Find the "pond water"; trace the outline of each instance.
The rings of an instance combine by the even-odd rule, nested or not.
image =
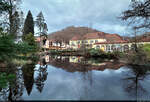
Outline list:
[[[70,57],[55,56],[53,57],[48,55],[43,57],[40,61],[34,64],[29,64],[21,66],[16,68],[15,72],[13,72],[16,76],[12,83],[10,84],[9,80],[5,87],[0,86],[0,101],[13,100],[150,100],[150,69],[142,66],[128,66],[123,64],[116,61],[110,60],[112,61],[97,59],[85,59],[81,57],[70,56]],[[5,69],[0,69],[0,72],[5,72]],[[0,82],[1,84],[1,79]]]

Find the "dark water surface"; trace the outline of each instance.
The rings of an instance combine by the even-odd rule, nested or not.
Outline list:
[[[46,56],[37,63],[39,64],[30,64],[19,67],[18,66],[16,72],[15,70],[16,77],[12,85],[9,82],[5,88],[0,87],[0,100],[150,100],[150,69],[142,66],[127,66],[121,63],[113,61],[102,60],[96,59],[86,59],[79,57],[59,57],[61,56],[54,57]]]

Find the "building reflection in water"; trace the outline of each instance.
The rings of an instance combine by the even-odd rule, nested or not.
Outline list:
[[[126,77],[122,80],[124,80],[124,84],[123,84],[125,88],[125,91],[130,95],[128,96],[133,96],[137,99],[135,100],[149,100],[150,98],[150,94],[143,86],[144,81],[150,76],[150,71],[149,67],[143,66],[128,66],[128,69],[129,67],[131,71],[129,72],[131,73],[126,74]]]
[[[112,69],[116,70],[125,65],[123,63],[119,63],[115,61],[114,62],[108,61],[102,61],[102,59],[84,59],[83,57],[67,56],[69,57],[59,56],[49,56],[49,62],[46,63],[54,66],[57,68],[61,68],[69,72],[77,72],[75,71],[81,72],[85,72],[95,70],[104,71],[106,69]],[[46,57],[45,58],[46,60]]]
[[[101,60],[95,59],[97,60],[91,59],[85,59],[82,57],[70,56],[66,57],[62,56],[49,56],[49,60],[48,64],[55,66],[57,68],[61,68],[67,71],[68,72],[79,72],[81,76],[83,83],[84,83],[82,87],[83,91],[82,93],[81,91],[80,89],[75,89],[79,91],[76,92],[81,92],[81,93],[76,93],[80,100],[87,99],[87,101],[89,97],[89,99],[93,96],[90,94],[92,90],[91,90],[93,87],[93,79],[92,74],[93,76],[93,71],[91,70],[95,70],[104,71],[106,69],[111,69],[116,70],[125,65],[121,63],[120,63],[113,61],[115,62],[107,61],[103,61],[100,59]]]

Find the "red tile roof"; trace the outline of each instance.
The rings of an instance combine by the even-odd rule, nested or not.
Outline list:
[[[105,37],[106,40],[110,42],[117,42],[115,41],[119,42],[122,42],[123,40],[123,38],[117,34],[106,34]]]
[[[105,33],[103,32],[97,32],[95,33],[89,33],[83,36],[84,39],[94,39],[101,38],[105,38]]]
[[[117,34],[110,34],[102,32],[97,32],[95,33],[89,33],[83,36],[84,37],[79,36],[75,36],[70,40],[76,40],[89,39],[96,39],[100,38],[105,39],[108,41],[114,41],[112,42],[119,41],[121,42],[123,39],[122,37]]]
[[[150,42],[150,37],[145,37],[141,39],[140,42]]]
[[[82,40],[83,38],[79,35],[77,35],[75,36],[70,40]]]

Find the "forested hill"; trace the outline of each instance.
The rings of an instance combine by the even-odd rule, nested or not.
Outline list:
[[[98,32],[99,31],[91,28],[85,27],[77,27],[71,26],[69,27],[68,27],[64,29],[63,29],[60,31],[55,32],[48,35],[49,40],[50,39],[57,40],[62,40],[66,42],[70,42],[69,41],[73,36],[78,35],[82,36],[88,33]]]

